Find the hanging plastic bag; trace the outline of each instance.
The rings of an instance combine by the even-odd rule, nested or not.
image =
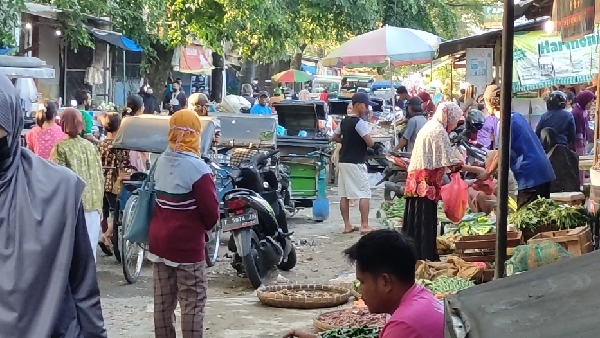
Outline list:
[[[444,211],[448,219],[455,224],[459,223],[465,215],[468,204],[468,184],[461,178],[459,173],[452,173],[450,176],[450,183],[441,187],[441,194]]]

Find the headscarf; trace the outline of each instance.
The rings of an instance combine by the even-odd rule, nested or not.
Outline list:
[[[459,121],[462,116],[462,111],[457,104],[450,102],[442,102],[438,107],[432,119],[425,124],[419,132],[415,141],[409,167],[409,171],[425,169],[431,170],[451,166],[456,164],[460,161],[456,157],[452,148],[448,134],[448,126],[453,125]]]
[[[170,119],[169,125],[170,127],[168,135],[169,145],[172,150],[178,152],[190,152],[199,156],[201,124],[197,114],[193,111],[188,109],[184,109],[173,114]]]
[[[433,113],[435,110],[435,106],[429,93],[422,91],[424,92],[420,92],[417,96],[423,101],[423,109],[429,112],[429,113]]]
[[[21,147],[20,140],[23,127],[23,114],[20,104],[20,100],[11,81],[4,75],[0,75],[0,126],[8,132],[7,139],[11,157],[1,165],[0,172],[0,269],[2,276],[0,283],[0,337],[51,337],[65,297],[73,252],[77,216],[85,183],[68,169],[48,162],[26,149]]]
[[[588,118],[588,113],[586,110],[586,106],[595,99],[594,93],[588,90],[584,90],[577,94],[576,99],[576,103],[572,107],[572,113],[575,121],[576,131],[576,139],[587,140]]]
[[[584,90],[577,94],[576,99],[576,104],[577,104],[583,109],[591,102],[596,98],[595,94],[592,91],[588,90]]]
[[[555,129],[548,127],[542,129],[540,133],[540,140],[551,164],[557,179],[553,180],[550,187],[552,193],[559,192],[569,192],[580,191],[579,170],[579,159],[577,154],[564,145],[558,143],[558,134]]]
[[[558,143],[558,134],[555,129],[550,127],[546,127],[541,130],[540,135],[540,139],[543,147],[547,155]]]
[[[448,133],[452,130],[448,130],[449,126],[456,125],[463,116],[463,112],[457,104],[450,102],[446,102],[439,105],[432,119],[437,121],[443,126],[447,133]]]
[[[304,89],[298,93],[298,100],[306,101],[311,100],[310,93],[308,90]]]

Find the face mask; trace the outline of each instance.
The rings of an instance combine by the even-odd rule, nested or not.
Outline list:
[[[0,138],[0,168],[3,164],[3,163],[10,159],[11,154],[10,149],[8,143],[8,137],[4,137]]]

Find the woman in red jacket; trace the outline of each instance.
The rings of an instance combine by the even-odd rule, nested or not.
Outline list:
[[[149,239],[149,258],[154,264],[154,314],[155,338],[175,338],[174,311],[179,300],[181,308],[181,321],[183,337],[201,338],[203,334],[204,307],[206,302],[207,284],[205,257],[205,234],[217,223],[219,216],[219,206],[211,169],[199,156],[201,123],[194,111],[185,109],[174,113],[170,120],[169,147],[156,162],[155,177],[156,203],[150,224]]]

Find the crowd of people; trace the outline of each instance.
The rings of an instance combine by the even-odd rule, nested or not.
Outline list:
[[[63,108],[58,125],[56,105],[48,101],[39,106],[35,116],[36,126],[25,135],[27,151],[21,147],[22,113],[14,86],[3,74],[0,78],[0,187],[2,202],[2,225],[0,229],[9,249],[1,254],[2,269],[13,277],[0,290],[0,307],[13,311],[1,319],[0,336],[23,337],[106,337],[95,270],[96,249],[99,245],[109,255],[121,184],[134,172],[147,172],[150,166],[148,153],[113,148],[113,142],[124,120],[145,113],[144,98],[138,95],[128,97],[124,111],[106,113],[98,117],[105,135],[99,138],[92,136],[90,122],[92,118],[88,111],[89,93],[82,91],[76,93],[78,108]],[[154,265],[155,336],[161,338],[175,338],[175,330],[172,320],[177,302],[181,304],[183,337],[202,337],[207,284],[205,268],[205,235],[219,220],[219,207],[211,170],[200,157],[200,116],[207,116],[209,100],[203,93],[196,93],[186,98],[187,107],[175,111],[169,121],[169,148],[152,165],[157,197],[150,225],[148,258]],[[30,296],[39,300],[43,306],[29,302]],[[28,224],[32,227],[22,227],[18,224]],[[24,286],[15,291],[14,285]]]
[[[57,125],[57,107],[49,101],[40,105],[35,117],[36,126],[25,135],[26,149],[21,147],[22,115],[14,87],[7,77],[0,75],[0,216],[4,220],[0,235],[7,240],[0,262],[8,282],[0,285],[0,305],[12,312],[0,319],[0,335],[15,337],[106,337],[95,270],[96,249],[98,245],[110,251],[117,201],[123,181],[135,172],[151,172],[155,181],[156,199],[149,228],[149,259],[153,264],[155,337],[175,338],[174,313],[178,301],[181,306],[181,323],[184,337],[202,337],[207,288],[205,253],[205,233],[215,226],[219,218],[219,203],[210,169],[200,156],[200,116],[208,116],[209,100],[203,92],[187,96],[175,80],[162,102],[170,111],[168,138],[169,147],[152,165],[147,153],[112,148],[114,140],[124,120],[145,113],[155,113],[157,105],[147,86],[142,94],[128,97],[124,111],[104,114],[98,118],[106,135],[99,137],[93,135],[93,118],[87,111],[90,101],[89,92],[76,92],[77,108],[64,108]],[[518,112],[502,112],[500,108],[500,87],[491,83],[479,97],[474,86],[468,86],[462,100],[434,102],[427,92],[410,95],[404,86],[397,89],[397,103],[407,110],[406,125],[394,150],[405,150],[411,154],[405,189],[406,205],[402,233],[389,230],[375,230],[368,224],[371,192],[365,163],[368,149],[376,146],[366,118],[374,104],[367,93],[355,92],[348,107],[348,115],[339,125],[322,123],[333,141],[339,143],[335,155],[338,171],[338,192],[345,233],[360,232],[363,236],[343,253],[355,264],[363,298],[370,311],[391,315],[380,337],[443,337],[443,308],[433,295],[414,282],[414,266],[418,259],[437,260],[437,207],[447,173],[465,172],[477,177],[470,188],[470,203],[473,209],[492,211],[488,203],[495,195],[494,189],[486,189],[497,174],[501,114],[510,114],[510,183],[519,208],[554,191],[578,191],[583,182],[578,169],[578,156],[585,152],[588,112],[596,95],[586,90],[577,93],[552,91],[546,100],[548,109],[534,131],[527,119]],[[470,142],[489,151],[485,166],[472,165],[452,147],[449,135],[474,109],[482,112],[485,120]],[[258,91],[255,85],[243,85],[242,95],[254,100],[250,114],[271,114],[268,95]],[[349,211],[354,201],[358,201],[360,226],[351,223]],[[309,338],[315,335],[291,330],[285,337]],[[40,299],[34,305],[26,299]]]

